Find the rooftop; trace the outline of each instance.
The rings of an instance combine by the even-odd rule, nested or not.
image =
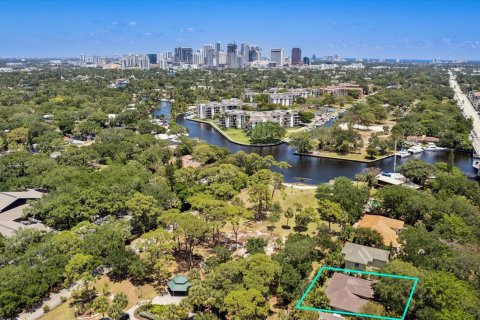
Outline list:
[[[342,273],[334,273],[333,277],[329,281],[326,291],[326,294],[329,298],[331,307],[335,309],[352,312],[360,312],[362,308],[373,296],[372,281],[362,279],[355,277],[349,276]]]
[[[187,276],[183,275],[177,275],[171,280],[167,282],[167,284],[170,290],[174,292],[187,292],[189,287],[191,286],[190,282],[188,280]]]
[[[359,227],[369,228],[375,230],[381,234],[383,238],[383,243],[388,246],[392,243],[392,246],[396,248],[400,247],[400,244],[398,242],[398,236],[397,231],[402,229],[404,225],[404,221],[389,218],[382,216],[365,214],[358,224],[358,228]]]
[[[345,259],[349,261],[366,265],[371,262],[375,259],[376,260],[388,262],[389,260],[389,251],[376,248],[369,247],[353,243],[347,242],[341,252],[341,253],[345,255]]]

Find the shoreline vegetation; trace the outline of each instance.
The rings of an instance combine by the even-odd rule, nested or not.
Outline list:
[[[364,154],[352,154],[352,153],[344,155],[339,154],[332,152],[321,151],[319,152],[306,153],[298,152],[294,152],[295,155],[302,156],[314,157],[319,158],[323,158],[339,160],[348,161],[368,163],[372,163],[392,157],[395,154],[390,154],[383,156],[379,156],[374,159],[370,159],[366,158]]]

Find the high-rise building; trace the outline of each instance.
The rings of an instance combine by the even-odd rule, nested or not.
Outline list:
[[[271,49],[270,57],[270,61],[276,63],[276,67],[283,66],[285,58],[284,53],[284,49]]]
[[[306,56],[303,58],[303,64],[306,65],[310,65],[310,58]]]
[[[168,64],[167,59],[157,59],[157,63],[159,68],[162,69],[166,69],[168,68]]]
[[[201,60],[202,58],[202,54],[199,49],[199,51],[198,51],[194,53],[193,54],[193,61],[192,61],[194,65],[198,65],[203,64]]]
[[[205,55],[205,65],[210,66],[217,66],[218,57],[217,56],[216,50],[212,48],[209,48]]]
[[[205,44],[203,47],[202,64],[206,64],[206,60],[208,51],[211,49],[213,49],[213,45],[211,44]]]
[[[227,63],[227,54],[225,52],[221,51],[219,52],[218,53],[218,58],[217,65],[220,66],[225,66]]]
[[[121,65],[123,69],[148,69],[150,68],[150,64],[148,56],[144,54],[137,55],[133,54],[127,54],[129,55],[124,55],[121,60]]]
[[[157,64],[157,54],[147,54],[149,61],[150,64]]]
[[[301,65],[302,63],[301,53],[301,49],[299,48],[294,48],[292,49],[291,64],[294,65]]]
[[[218,52],[222,51],[221,50],[221,42],[217,42],[215,45],[215,50]]]
[[[175,62],[180,62],[188,64],[192,64],[193,56],[193,52],[192,48],[188,48],[178,47],[179,48],[175,48]]]
[[[237,68],[237,46],[234,42],[233,44],[228,44],[227,47],[227,63],[226,63],[228,68]]]
[[[262,52],[260,47],[258,46],[250,46],[250,49],[248,55],[248,61],[251,62],[260,61]]]

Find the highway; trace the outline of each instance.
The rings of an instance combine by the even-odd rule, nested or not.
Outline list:
[[[451,86],[455,93],[455,98],[458,102],[458,104],[462,110],[465,117],[471,117],[473,120],[473,128],[472,132],[470,136],[472,140],[472,144],[474,148],[476,155],[480,156],[480,116],[473,106],[470,101],[467,97],[462,91],[456,80],[456,77],[450,69],[449,73],[450,77],[449,82]]]

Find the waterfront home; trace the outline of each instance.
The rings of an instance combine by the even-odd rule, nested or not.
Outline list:
[[[379,269],[385,265],[389,260],[389,251],[370,247],[348,242],[347,241],[344,247],[341,252],[345,258],[345,268],[349,269],[364,270],[367,268],[372,269]]]
[[[358,227],[368,228],[376,231],[382,236],[384,245],[389,247],[390,245],[394,248],[399,248],[398,236],[400,232],[404,226],[404,222],[400,220],[390,218],[382,216],[376,215],[365,214],[360,221],[355,225]]]
[[[436,137],[423,135],[421,136],[409,135],[411,136],[407,136],[406,139],[408,142],[417,143],[438,143],[440,139]]]
[[[333,277],[328,280],[328,285],[326,290],[326,294],[330,301],[330,305],[333,311],[334,310],[358,313],[361,312],[362,308],[373,296],[372,281],[366,280],[341,273],[334,273]]]
[[[403,175],[399,173],[393,172],[395,173],[382,172],[376,176],[376,188],[393,185],[396,186],[401,186],[399,185],[413,189],[419,189],[422,187],[421,186],[414,183],[409,180]]]

